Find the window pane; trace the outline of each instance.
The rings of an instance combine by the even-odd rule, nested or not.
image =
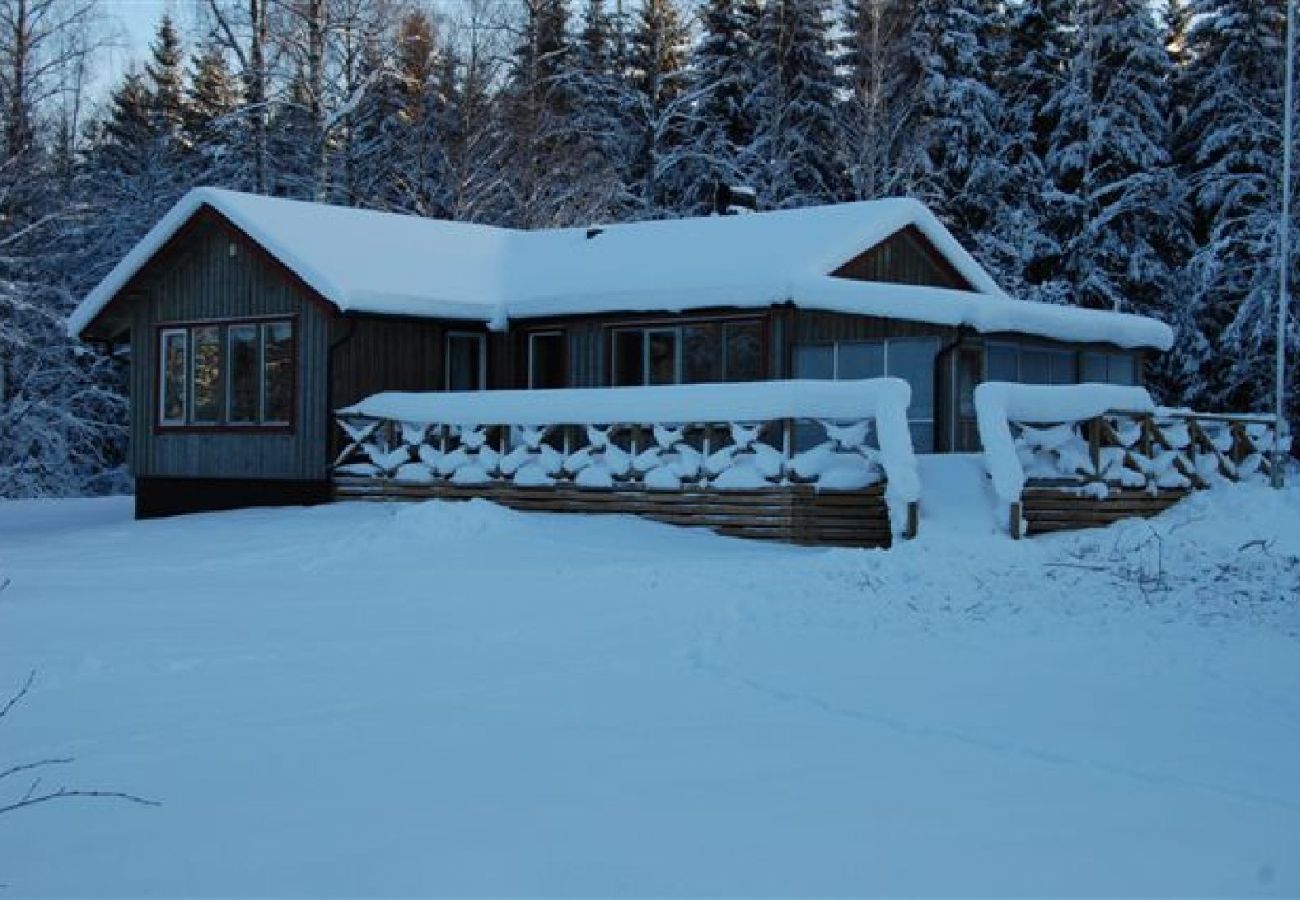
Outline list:
[[[844,342],[839,344],[836,378],[842,380],[863,379],[880,377],[885,374],[884,343],[879,341],[868,342]]]
[[[625,329],[614,332],[613,359],[613,375],[612,382],[614,386],[636,386],[644,383],[643,332],[637,329]]]
[[[292,325],[287,322],[266,323],[262,327],[263,357],[263,393],[262,422],[267,423],[286,423],[290,421],[295,378],[293,352]]]
[[[565,363],[566,337],[561,333],[530,334],[529,343],[529,387],[546,389],[563,388],[567,383]]]
[[[186,350],[187,332],[183,330],[170,330],[162,332],[160,357],[161,373],[161,388],[160,409],[162,422],[170,424],[180,424],[186,421],[186,392],[187,357]]]
[[[1073,384],[1077,382],[1075,353],[1071,351],[1054,350],[1049,352],[1050,358],[1050,384]]]
[[[232,423],[255,424],[258,414],[259,376],[258,359],[258,326],[254,324],[239,324],[228,327],[228,343],[227,366],[229,379],[227,420]]]
[[[222,417],[221,330],[219,326],[203,326],[192,329],[193,365],[192,379],[193,399],[193,421],[197,423],[219,423]]]
[[[934,453],[934,425],[932,421],[911,421],[909,424],[914,452],[919,453]]]
[[[988,380],[993,381],[1015,382],[1019,380],[1018,359],[1018,349],[1015,345],[1003,344],[989,344],[987,348],[987,368]]]
[[[1116,354],[1109,357],[1109,363],[1108,382],[1119,385],[1133,385],[1137,384],[1136,360],[1134,356],[1126,354]]]
[[[794,349],[793,362],[793,377],[797,379],[832,379],[834,375],[834,349],[832,345],[796,345]]]
[[[683,352],[683,383],[717,382],[721,377],[721,365],[718,327],[714,325],[693,325],[682,327]]]
[[[929,339],[916,340],[893,340],[889,342],[887,375],[901,378],[907,381],[913,392],[908,415],[917,418],[933,419],[934,401],[934,368],[937,343]]]
[[[678,336],[675,330],[648,331],[648,383],[654,385],[673,384],[677,383],[677,350]]]
[[[725,352],[723,380],[731,382],[738,382],[760,380],[764,373],[763,355],[762,325],[758,322],[744,322],[740,323],[729,323],[724,326]]]
[[[447,369],[448,375],[447,391],[470,391],[482,389],[483,361],[483,341],[479,335],[454,335],[448,335],[447,346],[448,360]]]
[[[1020,359],[1020,379],[1023,383],[1032,384],[1051,384],[1051,358],[1048,352],[1042,350],[1025,348],[1021,350]]]
[[[1091,352],[1082,353],[1081,364],[1081,381],[1087,383],[1104,383],[1108,381],[1107,366],[1107,354]]]

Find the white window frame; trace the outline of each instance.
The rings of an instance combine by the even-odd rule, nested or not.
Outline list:
[[[487,344],[486,335],[478,332],[464,331],[448,331],[445,336],[444,347],[444,390],[451,393],[451,348],[453,340],[466,338],[475,340],[479,346],[479,366],[478,387],[470,390],[482,391],[486,389],[487,383]]]
[[[161,328],[159,334],[158,387],[158,420],[160,425],[172,427],[189,425],[190,384],[192,380],[190,369],[189,327]],[[166,410],[168,372],[167,367],[169,337],[179,336],[182,346],[183,359],[182,368],[184,373],[180,392],[182,404],[180,419],[167,417]]]
[[[534,368],[535,352],[535,339],[542,337],[566,339],[566,332],[562,330],[541,330],[528,332],[527,373],[527,386],[530,390],[535,388]],[[567,357],[567,340],[564,350]]]

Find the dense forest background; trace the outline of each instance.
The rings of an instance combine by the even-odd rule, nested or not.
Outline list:
[[[1026,299],[1153,314],[1175,327],[1179,342],[1150,375],[1162,401],[1214,409],[1270,409],[1275,328],[1285,10],[1282,0],[867,0],[709,0],[689,10],[670,0],[460,0],[435,7],[401,0],[195,0],[183,31],[168,18],[160,21],[149,58],[101,95],[104,11],[96,0],[0,0],[0,497],[100,492],[125,488],[123,363],[67,338],[61,322],[72,307],[187,188],[202,184],[455,219],[531,228],[709,213],[716,182],[754,186],[762,209],[907,194],[926,201],[1012,293]],[[1300,329],[1293,314],[1288,342],[1300,362]]]

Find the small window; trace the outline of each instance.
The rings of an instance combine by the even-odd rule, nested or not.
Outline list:
[[[989,381],[1010,382],[1019,382],[1019,351],[1017,345],[990,343],[987,347],[987,376]]]
[[[259,326],[253,323],[230,325],[228,332],[227,366],[229,375],[227,406],[230,424],[256,424],[259,415],[260,376],[259,367]]]
[[[637,329],[622,329],[614,332],[613,341],[613,377],[612,381],[614,386],[635,386],[644,384],[644,333]]]
[[[160,365],[160,423],[168,425],[184,424],[187,419],[187,351],[188,329],[166,329],[161,334]]]
[[[807,344],[795,346],[793,356],[793,374],[796,379],[829,380],[835,378],[835,348],[833,344]]]
[[[192,331],[192,398],[193,420],[195,424],[219,424],[222,420],[222,404],[224,388],[222,377],[222,335],[220,326],[195,327]]]
[[[287,424],[291,418],[294,385],[292,331],[290,324],[286,322],[275,322],[262,325],[263,359],[263,399],[262,422],[269,424]]]
[[[744,382],[762,380],[765,368],[763,357],[763,335],[761,322],[731,322],[723,325],[724,353],[724,367],[723,380],[729,382]]]
[[[528,387],[538,389],[564,388],[567,384],[566,369],[566,340],[563,332],[536,332],[528,334],[528,362],[529,368]]]
[[[701,383],[716,382],[720,380],[721,353],[719,343],[719,328],[714,324],[687,325],[681,329],[682,339],[682,383]]]
[[[670,385],[680,383],[679,370],[680,359],[679,354],[680,344],[678,331],[674,329],[646,331],[646,374],[645,383],[652,385]]]
[[[450,333],[447,337],[446,386],[448,391],[472,391],[486,389],[486,340],[484,334]]]
[[[882,377],[885,373],[885,343],[881,341],[856,341],[839,343],[837,348],[836,371],[835,377],[840,380],[868,379]]]

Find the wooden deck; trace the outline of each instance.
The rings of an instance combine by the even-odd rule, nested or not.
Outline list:
[[[745,490],[686,489],[662,492],[633,485],[601,490],[571,486],[523,487],[499,482],[468,486],[443,482],[423,483],[382,478],[334,476],[333,497],[342,500],[393,501],[485,499],[519,511],[595,514],[630,514],[673,525],[703,527],[727,536],[809,545],[877,548],[890,547],[892,539],[890,520],[882,485],[854,491],[818,491],[806,485]],[[908,532],[915,534],[915,503]]]
[[[1069,530],[1102,527],[1127,518],[1155,516],[1171,507],[1191,493],[1190,489],[1164,490],[1154,494],[1144,489],[1113,489],[1105,499],[1098,499],[1080,494],[1079,490],[1066,490],[1050,487],[1030,487],[1022,494],[1021,513],[1026,525],[1025,534],[1031,536]]]

